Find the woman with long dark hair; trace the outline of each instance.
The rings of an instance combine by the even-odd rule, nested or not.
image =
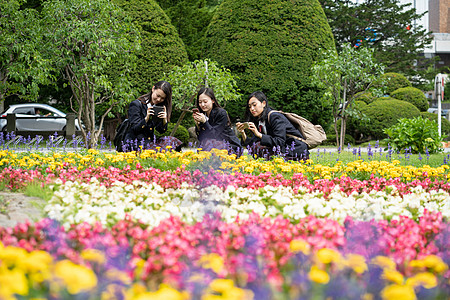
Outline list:
[[[239,140],[230,126],[231,124],[228,114],[219,104],[211,88],[202,88],[198,91],[196,104],[198,110],[193,112],[193,116],[196,126],[196,131],[200,144],[199,146],[204,150],[209,150],[213,148],[226,149],[231,153],[240,154],[241,149],[241,145]]]
[[[281,113],[274,110],[268,105],[268,101],[266,96],[262,91],[257,91],[248,96],[246,111],[245,115],[246,123],[237,123],[236,128],[241,133],[243,141],[243,145],[247,147],[252,155],[256,157],[263,157],[267,159],[274,155],[279,155],[291,160],[304,160],[309,158],[309,153],[307,144],[300,140],[304,138],[299,130],[295,128],[287,118]],[[246,127],[251,132],[252,136],[248,137],[245,132]]]
[[[172,109],[172,88],[169,82],[165,81],[158,81],[152,88],[151,92],[140,96],[129,104],[128,117],[130,121],[130,127],[125,138],[126,144],[123,151],[127,151],[137,150],[141,148],[146,149],[155,149],[159,147],[163,149],[169,146],[175,149],[181,147],[182,142],[175,137],[165,136],[158,139],[155,138],[154,130],[156,129],[159,133],[163,133],[167,131],[168,124],[170,120]]]

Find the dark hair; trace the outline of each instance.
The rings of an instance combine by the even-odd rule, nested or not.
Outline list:
[[[218,107],[220,108],[221,107],[216,98],[214,92],[212,88],[210,88],[202,87],[198,92],[197,94],[196,103],[197,108],[201,111],[199,112],[203,112],[199,105],[199,99],[200,95],[204,94],[211,98],[211,99],[213,102],[213,108]]]
[[[211,98],[212,102],[213,100],[213,105],[212,109],[217,108],[221,108],[221,107],[216,98],[214,92],[212,88],[208,88],[202,87],[198,92],[196,102],[196,107],[200,110],[198,111],[203,112],[199,105],[199,99],[200,95],[204,94]],[[232,124],[227,113],[228,121],[228,125]]]
[[[260,119],[264,119],[268,112],[269,108],[268,101],[266,95],[262,92],[260,91],[256,91],[251,94],[248,97],[246,105],[245,115],[244,117],[246,121],[250,121],[254,122]],[[253,98],[253,97],[257,98],[261,103],[266,101],[266,105],[262,113],[259,117],[253,117],[253,116],[250,112],[250,110],[248,104],[251,98]]]
[[[155,83],[153,87],[156,89],[160,89],[164,92],[166,96],[162,105],[166,107],[167,118],[167,121],[170,122],[170,120],[172,109],[172,88],[169,82],[165,81],[157,81],[159,82]],[[152,92],[142,95],[138,98],[142,102],[148,103],[150,101]]]

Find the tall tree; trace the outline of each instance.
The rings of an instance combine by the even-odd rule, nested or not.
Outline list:
[[[157,0],[158,3],[166,13],[177,30],[186,47],[186,50],[191,61],[204,58],[202,51],[202,45],[207,28],[218,5],[220,4],[221,0]]]
[[[49,83],[51,78],[49,61],[43,58],[39,49],[41,45],[42,34],[37,11],[22,7],[27,1],[17,0],[10,0],[6,1],[0,1],[0,111],[3,111],[5,98],[9,96],[16,95],[32,100],[37,97],[39,83]]]
[[[433,62],[424,59],[422,55],[424,49],[432,40],[432,36],[422,26],[419,21],[423,14],[418,14],[410,3],[401,4],[399,0],[367,0],[356,4],[351,0],[319,0],[322,5],[334,35],[338,51],[344,45],[349,43],[355,47],[363,46],[375,49],[374,55],[378,62],[386,66],[386,71],[402,73],[412,79],[414,75],[425,73],[427,65]]]
[[[367,91],[379,76],[383,73],[384,67],[376,62],[373,56],[373,49],[365,48],[357,49],[346,43],[338,55],[335,51],[327,51],[323,53],[324,59],[313,67],[314,74],[313,79],[315,84],[328,91],[325,97],[332,104],[337,146],[342,148],[344,144],[347,118],[351,112],[348,108],[351,107],[357,93]],[[338,124],[340,120],[340,133]]]
[[[324,125],[330,121],[332,115],[325,113],[320,101],[322,92],[310,85],[311,66],[316,62],[320,49],[335,49],[333,37],[322,8],[317,0],[298,0],[294,1],[276,0],[223,0],[216,12],[208,28],[204,48],[206,56],[216,61],[230,70],[239,77],[238,86],[245,96],[256,90],[261,90],[269,97],[271,106],[300,114],[314,122]],[[242,114],[245,107],[245,101],[241,101],[241,106],[229,106],[234,114]]]
[[[132,25],[131,21],[124,14],[122,10],[108,0],[52,0],[43,2],[42,14],[43,18],[44,37],[47,58],[52,60],[55,70],[61,70],[72,90],[74,103],[73,108],[77,110],[78,118],[82,120],[85,126],[82,130],[87,146],[91,147],[97,143],[103,124],[104,119],[114,107],[125,105],[133,96],[129,74],[134,61],[133,56],[136,49],[140,45],[139,34]],[[96,105],[106,105],[107,109],[100,118],[100,122],[97,128],[96,119]],[[109,76],[111,68],[119,68],[121,76]]]

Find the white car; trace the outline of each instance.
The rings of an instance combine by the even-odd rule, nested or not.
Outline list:
[[[31,103],[21,104],[10,105],[8,109],[1,113],[0,126],[2,131],[7,131],[7,114],[16,114],[16,131],[64,131],[66,127],[66,114],[55,108],[47,104]],[[79,121],[75,119],[75,129],[80,131]],[[20,117],[37,117],[33,118],[21,119]]]

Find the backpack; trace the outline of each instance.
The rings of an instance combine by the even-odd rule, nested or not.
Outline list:
[[[124,142],[125,144],[125,138],[127,133],[130,126],[130,122],[129,119],[125,119],[117,128],[114,140],[114,143],[116,151],[121,152],[123,152],[122,145]]]
[[[308,145],[308,149],[314,148],[321,144],[323,141],[327,139],[325,132],[320,125],[315,125],[306,119],[294,113],[288,113],[280,111],[275,111],[273,110],[269,112],[268,119],[270,124],[270,114],[273,112],[277,112],[283,114],[291,123],[296,129],[298,129],[305,138],[306,139],[291,135],[287,135],[294,138],[295,138],[304,142]]]

